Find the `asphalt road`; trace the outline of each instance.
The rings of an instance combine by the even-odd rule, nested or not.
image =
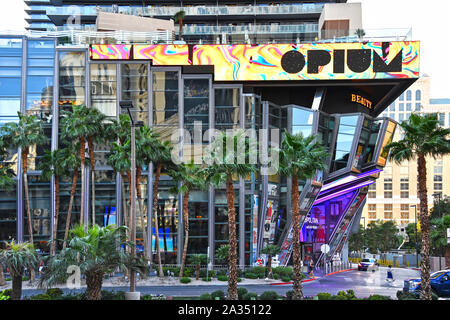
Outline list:
[[[363,298],[375,294],[390,296],[395,299],[397,291],[402,289],[404,279],[420,277],[419,271],[408,269],[393,268],[393,272],[395,281],[389,284],[386,280],[386,276],[387,268],[380,267],[379,271],[348,271],[327,276],[303,284],[303,292],[305,296],[313,296],[323,292],[334,294],[342,290],[353,290],[358,298]],[[164,294],[167,296],[198,296],[204,293],[210,293],[217,290],[227,291],[226,282],[222,285],[182,285],[160,286],[137,286],[136,290],[141,292],[141,294]],[[238,284],[238,287],[244,287],[250,292],[254,292],[260,294],[266,291],[275,291],[281,295],[285,295],[286,291],[292,290],[292,284],[275,285],[265,284],[256,284],[246,285]],[[28,289],[23,291],[23,296],[27,296],[42,293],[43,290]],[[127,291],[129,287],[104,287],[105,290]],[[84,291],[84,289],[76,290],[62,289],[66,292],[77,292]]]

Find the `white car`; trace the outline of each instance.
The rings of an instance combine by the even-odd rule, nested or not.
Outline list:
[[[370,270],[373,271],[379,270],[379,268],[378,264],[376,260],[372,258],[365,258],[361,260],[361,261],[358,265],[358,271],[362,271],[360,270],[366,271]]]

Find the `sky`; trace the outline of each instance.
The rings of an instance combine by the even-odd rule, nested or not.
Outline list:
[[[448,15],[450,7],[450,0],[445,0],[348,0],[349,3],[362,2],[362,12],[363,30],[388,28],[412,28],[412,40],[419,40],[421,44],[421,51],[420,68],[421,74],[427,73],[431,78],[431,98],[450,98],[450,83],[449,78],[450,64],[444,61],[450,50],[450,19]],[[24,4],[23,0],[0,0],[0,32],[6,30],[24,30],[25,22]]]

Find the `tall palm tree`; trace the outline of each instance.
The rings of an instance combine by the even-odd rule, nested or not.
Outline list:
[[[229,251],[228,268],[229,272],[228,285],[228,300],[238,300],[237,287],[237,247],[236,224],[235,199],[234,183],[233,178],[238,178],[245,177],[256,171],[256,165],[248,163],[251,155],[257,149],[250,144],[250,140],[245,135],[244,130],[237,130],[231,133],[222,132],[215,136],[212,142],[208,147],[206,156],[204,159],[207,165],[205,172],[208,179],[216,186],[226,186],[227,206],[229,237]],[[239,152],[241,146],[246,146],[243,150],[244,154],[238,154],[237,149]],[[226,146],[231,146],[234,150],[228,150]],[[239,161],[242,159],[246,161]]]
[[[144,240],[144,257],[148,258],[148,243],[146,226],[149,225],[147,220],[147,224],[144,217],[144,200],[142,196],[141,187],[142,169],[144,166],[148,166],[151,161],[156,157],[155,150],[155,146],[158,146],[159,144],[160,135],[151,128],[144,126],[139,128],[136,133],[136,193],[138,201],[139,210],[143,236]],[[148,219],[148,212],[147,217]]]
[[[200,270],[201,264],[206,264],[207,262],[207,255],[205,254],[194,254],[190,256],[190,263],[196,266],[196,280],[198,280],[200,275]]]
[[[38,167],[39,170],[42,170],[42,179],[51,180],[52,176],[54,177],[55,203],[55,215],[53,221],[54,224],[51,239],[50,255],[55,255],[57,240],[57,234],[59,213],[60,195],[60,188],[59,179],[66,175],[66,171],[62,164],[65,154],[63,149],[57,149],[53,151],[46,151]]]
[[[108,135],[103,134],[106,132],[105,127],[106,126],[105,121],[107,118],[107,116],[95,108],[88,108],[87,119],[88,123],[90,123],[91,129],[90,135],[87,138],[88,147],[89,151],[89,155],[91,168],[91,196],[92,218],[92,225],[96,224],[95,223],[95,162],[94,143],[102,143],[106,140],[109,139]]]
[[[80,151],[79,142],[73,142],[68,144],[66,148],[62,149],[63,157],[62,155],[61,166],[67,171],[72,170],[72,183],[68,208],[66,219],[66,223],[65,228],[63,244],[63,250],[66,246],[72,215],[73,206],[78,178],[79,170],[81,163],[80,155],[78,151],[79,149]]]
[[[188,164],[182,164],[178,166],[176,170],[169,171],[169,174],[177,185],[181,183],[182,184],[180,188],[177,187],[171,190],[174,193],[183,195],[183,209],[184,243],[183,253],[179,276],[180,278],[183,276],[188,248],[189,232],[189,208],[188,204],[189,200],[189,195],[192,190],[206,190],[209,185],[203,173],[204,172],[202,167],[198,165],[194,165],[192,162]]]
[[[96,130],[94,126],[89,121],[89,111],[87,107],[82,105],[79,106],[73,105],[71,111],[61,111],[60,127],[61,129],[61,138],[70,141],[79,141],[80,151],[79,149],[80,156],[81,186],[81,194],[80,217],[80,224],[84,224],[85,181],[85,177],[84,173],[85,169],[85,163],[86,141]]]
[[[281,248],[279,246],[275,245],[268,245],[262,249],[260,253],[268,255],[267,270],[267,276],[268,278],[272,278],[272,257],[280,253],[281,252]]]
[[[392,142],[385,147],[384,152],[390,151],[389,158],[397,163],[417,159],[418,181],[418,194],[420,202],[420,219],[422,243],[421,248],[421,299],[428,300],[432,300],[430,281],[430,263],[429,259],[430,241],[430,228],[427,198],[427,176],[426,157],[431,156],[434,158],[450,153],[450,142],[449,138],[450,130],[439,126],[439,121],[436,115],[432,114],[426,115],[420,115],[412,113],[408,121],[403,121],[400,125],[404,135],[400,141]]]
[[[20,300],[22,292],[22,279],[25,269],[33,270],[39,266],[39,259],[32,243],[27,242],[19,243],[12,241],[7,244],[6,249],[0,251],[0,265],[9,269],[12,280],[12,289],[11,300]]]
[[[153,157],[149,160],[154,164],[155,168],[153,190],[153,211],[155,230],[155,238],[159,273],[160,278],[164,276],[162,268],[161,255],[159,244],[159,233],[158,210],[158,200],[159,182],[163,165],[169,170],[173,165],[171,158],[171,150],[172,148],[169,141],[165,141],[163,142],[159,141],[159,143],[154,146],[154,152],[152,153]]]
[[[293,273],[294,277],[293,282],[293,300],[299,300],[303,298],[301,279],[301,273],[300,226],[300,221],[299,200],[300,196],[299,189],[299,180],[306,180],[314,177],[317,172],[326,168],[325,161],[328,155],[322,145],[316,141],[316,136],[312,135],[305,137],[301,133],[295,134],[291,134],[286,131],[281,145],[280,154],[280,159],[279,174],[283,175],[287,177],[291,177],[292,182],[291,193],[292,220],[293,230],[293,260],[294,268]]]
[[[182,40],[182,35],[183,21],[185,17],[186,14],[185,11],[181,10],[176,13],[175,13],[173,17],[174,21],[178,22],[179,24],[179,40]]]
[[[123,269],[132,269],[140,271],[145,270],[146,264],[144,260],[133,257],[117,248],[124,244],[129,246],[134,244],[126,241],[125,231],[126,227],[117,227],[114,225],[109,225],[105,227],[94,225],[86,231],[84,225],[77,225],[71,231],[71,238],[68,247],[64,249],[57,255],[48,259],[47,266],[40,280],[39,287],[46,287],[61,283],[65,283],[69,275],[67,274],[68,267],[74,265],[80,267],[80,273],[86,277],[86,296],[88,300],[101,300],[101,291],[104,275],[112,272],[118,268]]]
[[[29,148],[32,146],[38,146],[44,144],[47,140],[47,139],[43,131],[41,120],[35,115],[26,115],[18,112],[19,121],[16,123],[8,123],[4,126],[3,131],[10,141],[12,148],[21,148],[22,164],[21,162],[23,176],[25,197],[28,222],[29,243],[34,243],[32,225],[32,221],[28,185],[28,177],[27,173],[28,169],[28,162]],[[30,281],[34,283],[35,272],[33,268],[30,273]]]

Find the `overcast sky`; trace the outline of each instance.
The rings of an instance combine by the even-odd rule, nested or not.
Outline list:
[[[367,30],[371,29],[392,28],[412,28],[412,40],[421,40],[421,62],[420,66],[421,74],[426,73],[431,77],[431,98],[450,98],[450,83],[449,79],[450,67],[450,61],[445,61],[450,51],[450,0],[444,0],[348,0],[348,2],[362,2],[363,28]],[[24,30],[25,22],[24,4],[23,0],[0,0],[0,30]]]

